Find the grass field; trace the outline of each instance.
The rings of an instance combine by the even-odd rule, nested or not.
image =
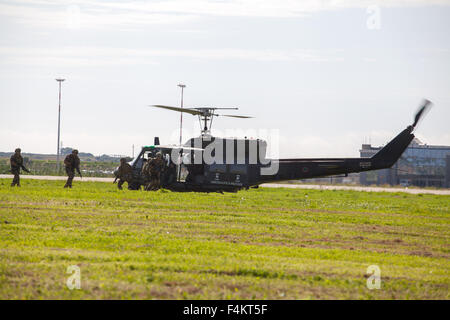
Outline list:
[[[0,299],[185,299],[400,299],[449,299],[450,270],[449,251],[450,196],[288,189],[259,189],[230,194],[174,193],[162,190],[155,192],[117,190],[115,185],[96,182],[77,182],[72,190],[62,189],[63,181],[22,180],[22,189],[10,189],[8,180],[0,179]],[[66,285],[69,265],[78,265],[81,271],[81,290],[69,290]],[[381,270],[381,289],[368,290],[367,286],[367,267],[376,264]]]

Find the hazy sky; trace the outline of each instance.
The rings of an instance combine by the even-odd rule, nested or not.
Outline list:
[[[250,115],[255,119],[214,119],[213,133],[231,134],[232,130],[253,136],[278,130],[280,155],[284,157],[356,156],[363,140],[378,146],[385,143],[412,122],[413,115],[423,96],[433,101],[434,107],[415,133],[425,143],[450,145],[450,1],[416,0],[375,1],[347,0],[268,1],[248,0],[232,1],[220,0],[104,1],[0,0],[0,151],[10,151],[19,146],[26,152],[56,153],[58,89],[55,77],[66,77],[63,87],[61,139],[65,145],[96,154],[116,154],[131,155],[132,146],[152,145],[155,134],[165,143],[178,143],[179,113],[146,107],[151,104],[180,105],[180,90],[176,84],[185,82],[185,106],[240,107],[239,114]],[[190,115],[184,115],[185,139],[199,133],[198,119]]]

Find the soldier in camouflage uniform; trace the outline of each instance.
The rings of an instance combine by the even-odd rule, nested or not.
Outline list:
[[[156,153],[156,157],[148,161],[146,169],[150,177],[150,181],[151,182],[146,185],[145,190],[150,191],[155,191],[159,189],[160,187],[160,180],[161,174],[164,169],[164,161],[163,161],[161,152]]]
[[[127,163],[125,158],[121,158],[120,160],[120,164],[114,183],[119,179],[118,185],[118,189],[122,191],[122,187],[123,183],[127,182],[129,186],[132,180],[132,169],[131,165]]]
[[[147,159],[149,160],[144,159],[144,162],[141,171],[142,177],[143,175],[144,185],[144,189],[146,189],[146,187],[150,182],[150,174],[149,165],[152,160],[152,158]]]
[[[23,164],[23,159],[21,155],[21,149],[17,147],[14,154],[10,157],[11,172],[14,176],[11,186],[12,187],[16,186],[20,187],[20,171],[21,167],[25,172],[31,173],[30,172]]]
[[[72,188],[72,182],[74,178],[75,174],[75,170],[78,170],[77,171],[81,178],[82,178],[82,176],[80,170],[80,160],[78,156],[78,150],[73,150],[71,154],[67,155],[64,161],[65,169],[68,176],[68,177],[67,181],[63,188]]]

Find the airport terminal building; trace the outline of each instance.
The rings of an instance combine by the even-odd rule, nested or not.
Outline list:
[[[360,185],[381,185],[385,184],[394,185],[427,187],[445,187],[450,188],[450,146],[434,146],[421,143],[416,137],[402,155],[402,156],[392,168],[368,172],[364,172],[360,173]],[[360,153],[360,157],[370,157],[380,150],[382,147],[374,147],[369,144],[363,144]]]

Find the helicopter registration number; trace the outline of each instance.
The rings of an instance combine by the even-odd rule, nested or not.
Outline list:
[[[243,184],[239,182],[222,181],[220,181],[212,180],[211,183],[214,184],[230,185],[233,186],[242,186]]]

